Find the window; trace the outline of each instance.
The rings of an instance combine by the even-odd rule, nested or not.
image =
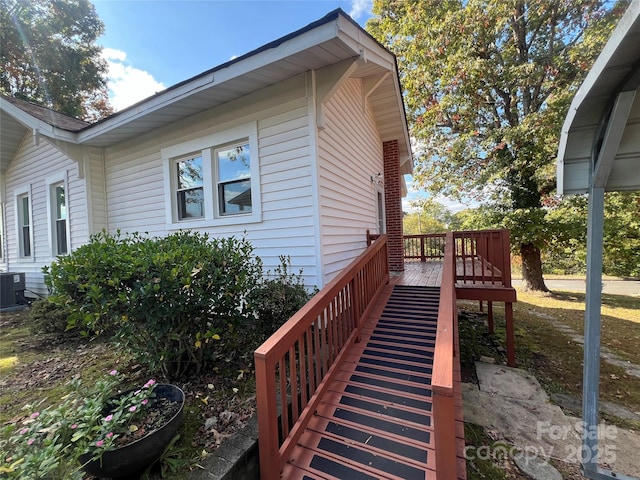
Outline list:
[[[384,198],[384,194],[381,190],[377,190],[377,211],[378,229],[378,233],[381,234],[385,233],[385,215]]]
[[[248,143],[243,143],[222,149],[217,150],[215,155],[218,179],[217,187],[218,193],[218,206],[220,215],[230,215],[246,213],[251,213],[252,209],[251,184],[250,157],[250,148]]]
[[[67,208],[66,203],[65,188],[63,182],[50,186],[52,198],[52,227],[53,233],[52,237],[53,243],[53,253],[56,255],[64,255],[68,253],[67,227],[68,223],[67,218]]]
[[[31,224],[30,201],[29,193],[18,195],[17,200],[18,233],[19,245],[19,256],[23,258],[31,257]]]
[[[177,195],[178,219],[182,220],[200,218],[204,218],[204,200],[203,177],[203,165],[202,156],[197,156],[190,158],[176,161],[177,173]]]
[[[257,122],[251,122],[161,149],[164,164],[165,182],[165,198],[170,199],[166,206],[167,229],[198,228],[228,225],[240,225],[262,221],[259,167],[257,141]]]

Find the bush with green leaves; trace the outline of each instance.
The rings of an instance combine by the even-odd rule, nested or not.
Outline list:
[[[293,273],[290,258],[281,255],[279,265],[273,273],[269,272],[252,291],[249,297],[249,301],[252,305],[256,315],[254,326],[254,342],[260,344],[265,340],[307,303],[314,292],[309,292],[305,286],[302,276],[302,270],[297,274]]]
[[[32,333],[48,333],[62,335],[73,335],[77,333],[76,331],[67,329],[68,320],[71,313],[70,309],[65,304],[59,305],[46,298],[36,300],[32,303],[29,309],[29,327]]]
[[[253,247],[245,238],[213,238],[203,233],[182,231],[160,238],[147,238],[138,234],[126,235],[101,233],[67,256],[60,257],[45,270],[47,284],[51,291],[50,301],[70,308],[69,328],[77,328],[86,334],[94,334],[113,329],[117,338],[140,362],[172,379],[200,373],[204,368],[213,366],[223,353],[234,347],[225,343],[234,340],[227,332],[236,331],[253,315],[250,303],[246,301],[249,293],[258,284],[262,271],[260,259],[253,255]]]

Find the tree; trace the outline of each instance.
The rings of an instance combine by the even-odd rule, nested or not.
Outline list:
[[[455,216],[443,205],[432,199],[411,200],[410,204],[414,211],[405,215],[403,221],[403,231],[407,234],[417,234],[442,233],[451,229],[451,224]]]
[[[102,48],[94,43],[103,32],[105,26],[99,19],[93,5],[87,0],[0,0],[0,93],[28,100],[78,118],[95,120],[112,112],[108,99],[106,83],[107,64],[100,56]]]
[[[468,195],[492,205],[494,212],[502,212],[501,226],[519,225],[518,234],[512,233],[512,244],[522,258],[524,286],[531,289],[547,291],[542,274],[541,251],[549,237],[545,208],[555,187],[555,160],[560,129],[572,97],[608,37],[615,20],[627,4],[614,7],[597,0],[375,0],[373,10],[376,15],[367,25],[368,31],[397,54],[411,131],[425,153],[417,162],[413,180],[432,193],[460,198]]]
[[[618,276],[640,277],[640,192],[608,192],[605,196],[604,243],[604,249],[603,268],[605,273]]]

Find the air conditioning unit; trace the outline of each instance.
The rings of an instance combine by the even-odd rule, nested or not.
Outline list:
[[[4,308],[24,304],[25,277],[25,273],[6,272],[4,273],[0,273],[0,308]]]

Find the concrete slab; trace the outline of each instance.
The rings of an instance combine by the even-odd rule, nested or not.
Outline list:
[[[462,388],[465,421],[483,426],[494,438],[505,441],[516,448],[506,453],[514,454],[519,450],[527,456],[536,456],[543,460],[554,459],[569,463],[580,464],[582,448],[581,442],[582,424],[581,418],[565,415],[560,407],[551,403],[537,380],[527,372],[503,366],[477,363],[476,367],[480,386],[463,383]],[[628,475],[640,478],[640,462],[636,461],[640,447],[640,433],[602,424],[598,430],[600,451],[599,463],[606,468]]]
[[[548,396],[542,388],[536,378],[524,370],[488,363],[476,362],[476,371],[479,382],[480,391],[491,394],[493,393],[517,399],[543,403],[548,402]]]
[[[521,471],[522,471],[534,480],[562,480],[561,474],[551,465],[544,459],[537,456],[529,455],[521,455],[517,454],[513,456],[514,461]]]

